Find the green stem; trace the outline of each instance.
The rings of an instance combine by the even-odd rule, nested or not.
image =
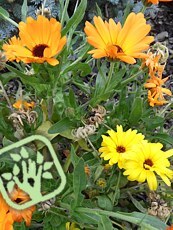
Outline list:
[[[115,62],[110,62],[110,69],[108,75],[108,80],[106,86],[106,88],[110,88],[109,87],[112,77],[113,73],[115,64]]]
[[[120,180],[121,176],[121,171],[119,170],[118,178],[116,186],[115,191],[112,202],[113,202],[114,205],[115,199],[116,199],[119,187]]]
[[[62,28],[64,23],[65,17],[65,15],[67,11],[67,8],[69,4],[69,0],[66,0],[65,3],[64,8],[62,13],[61,22]]]
[[[88,137],[87,140],[89,144],[93,150],[93,154],[95,158],[99,159],[99,152],[97,151],[92,143]]]
[[[141,14],[142,12],[144,14],[147,7],[148,6],[144,5],[143,6],[141,10]]]
[[[140,71],[130,77],[123,81],[122,81],[121,85],[126,85],[137,77],[144,72],[142,71],[144,70],[140,70]]]
[[[18,27],[18,24],[10,18],[4,16],[3,18],[9,22],[13,25],[17,27]]]

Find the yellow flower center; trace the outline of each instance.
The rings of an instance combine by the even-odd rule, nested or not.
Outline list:
[[[44,51],[46,47],[47,49],[48,45],[42,44],[38,44],[40,45],[37,45],[33,48],[32,53],[34,57],[43,57],[44,55]]]
[[[149,170],[151,166],[152,168],[153,164],[152,160],[148,159],[147,160],[146,159],[143,165],[143,166],[145,170]]]
[[[116,151],[119,153],[124,153],[126,150],[124,146],[117,146]]]
[[[117,58],[117,53],[123,53],[123,50],[121,49],[122,48],[116,45],[107,45],[106,50],[106,52],[109,57],[114,59]]]

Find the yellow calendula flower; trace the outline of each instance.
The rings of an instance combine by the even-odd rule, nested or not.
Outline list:
[[[144,140],[144,135],[143,135],[140,133],[137,134],[137,130],[132,130],[130,129],[124,132],[122,126],[118,126],[117,124],[117,129],[116,133],[114,130],[108,130],[107,132],[109,136],[103,135],[102,136],[103,140],[101,144],[101,148],[99,150],[100,154],[101,153],[100,157],[104,158],[104,160],[109,160],[109,164],[112,165],[118,163],[118,167],[122,169],[123,165],[126,155],[134,151],[133,150],[135,145],[143,142]]]
[[[130,64],[134,64],[136,62],[135,58],[144,58],[148,56],[142,52],[149,48],[149,44],[155,39],[151,36],[147,36],[151,29],[151,26],[147,24],[143,13],[134,14],[136,13],[130,13],[127,18],[123,26],[119,23],[121,22],[115,23],[114,19],[109,19],[109,22],[105,21],[105,22],[99,17],[94,16],[94,26],[87,21],[85,24],[84,30],[87,36],[87,40],[89,44],[93,46],[95,49],[88,52],[94,56],[92,57],[97,59],[105,57],[115,60],[118,59],[122,61]]]
[[[172,179],[173,177],[173,171],[167,167],[170,167],[170,163],[168,159],[169,157],[173,156],[173,149],[169,150],[165,152],[161,150],[163,146],[159,143],[143,143],[134,152],[129,153],[126,157],[126,161],[123,166],[125,170],[124,175],[128,176],[128,180],[133,181],[137,181],[141,183],[147,181],[147,182],[149,186],[150,190],[156,190],[158,185],[156,175],[160,176],[163,181],[169,186],[171,185],[170,179]]]
[[[2,48],[6,53],[7,59],[10,61],[16,60],[17,61],[22,61],[25,63],[42,63],[47,62],[51,65],[57,65],[59,62],[54,56],[60,53],[66,43],[66,37],[61,37],[61,23],[56,20],[57,19],[51,18],[50,20],[40,14],[36,20],[31,17],[27,17],[26,22],[19,22],[19,38],[13,37],[10,39],[8,44],[4,44]]]

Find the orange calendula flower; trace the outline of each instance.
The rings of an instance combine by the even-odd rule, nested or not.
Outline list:
[[[1,213],[1,209],[5,210],[5,211],[8,215],[9,216],[5,215],[9,218],[6,219],[8,220],[7,223],[11,223],[11,220],[12,218],[13,222],[22,222],[24,219],[28,227],[31,223],[32,214],[35,210],[35,206],[32,206],[26,209],[22,210],[17,210],[12,208],[6,203],[1,194],[0,195],[0,215]],[[19,205],[24,203],[31,199],[30,198],[25,192],[24,192],[19,188],[16,185],[13,190],[9,195],[12,201],[18,203]],[[12,228],[4,228],[4,230],[10,230],[14,228]],[[0,227],[1,225],[1,214],[0,216]],[[2,207],[4,208],[1,208]]]
[[[24,100],[19,99],[19,100],[16,101],[13,105],[14,108],[19,109],[25,109],[26,110],[33,109],[35,105],[35,102],[31,101],[33,102],[28,102]]]
[[[147,0],[147,3],[158,4],[160,2],[169,2],[173,1],[173,0]]]
[[[27,18],[26,22],[19,22],[19,38],[13,37],[9,42],[9,44],[4,44],[3,49],[6,53],[7,59],[10,61],[16,60],[17,61],[22,61],[25,63],[41,63],[48,62],[49,64],[54,66],[58,64],[59,62],[54,56],[60,53],[66,43],[66,37],[61,37],[61,23],[56,20],[57,19],[51,18],[50,20],[41,15],[40,14],[36,20],[30,17]]]
[[[8,207],[8,206],[4,200],[1,194],[0,195],[0,229],[3,230],[13,230],[13,225],[14,219],[13,221],[12,214],[9,212]]]
[[[23,210],[17,210],[10,207],[9,206],[9,210],[12,215],[13,220],[17,222],[23,222],[21,221],[25,220],[27,226],[29,226],[31,224],[32,214],[35,210],[35,206],[32,206],[28,208]],[[14,202],[19,203],[17,204],[22,204],[30,200],[30,197],[24,192],[19,188],[16,185],[10,195],[11,200]]]
[[[85,28],[84,30],[87,36],[87,40],[89,44],[93,46],[95,49],[88,52],[94,56],[92,57],[97,59],[105,57],[109,58],[114,60],[117,59],[130,64],[134,64],[136,62],[135,58],[144,58],[148,56],[142,52],[149,48],[149,44],[154,40],[154,36],[147,36],[151,29],[151,26],[147,24],[143,13],[134,14],[136,13],[130,13],[127,18],[123,26],[119,23],[121,22],[115,23],[114,19],[109,19],[109,22],[105,21],[105,22],[99,17],[94,16],[94,26],[87,21],[85,24]]]

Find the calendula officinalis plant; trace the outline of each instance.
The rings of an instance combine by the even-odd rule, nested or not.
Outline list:
[[[169,86],[170,76],[165,75],[166,64],[169,57],[169,50],[165,43],[156,42],[152,32],[152,28],[145,16],[145,12],[152,5],[170,1],[142,1],[142,6],[138,13],[131,11],[128,3],[122,16],[106,17],[97,4],[95,15],[90,19],[86,19],[87,0],[76,1],[73,10],[69,9],[70,1],[58,0],[58,17],[53,17],[45,1],[41,2],[41,6],[36,12],[34,17],[29,16],[28,3],[24,0],[21,9],[21,19],[18,23],[12,19],[7,11],[0,7],[0,17],[16,27],[14,35],[1,41],[0,65],[1,69],[0,82],[1,93],[0,110],[0,137],[2,148],[32,135],[41,135],[47,137],[50,141],[63,169],[67,182],[62,192],[54,198],[37,204],[23,210],[16,210],[8,205],[5,199],[0,194],[0,229],[6,230],[13,229],[78,230],[144,229],[159,230],[172,229],[172,210],[173,148],[172,127],[168,124],[172,117],[172,92]],[[11,160],[3,155],[0,159],[0,172],[7,181],[14,178],[9,195],[10,199],[17,204],[23,204],[32,198],[18,186],[21,174],[18,166],[12,167]],[[28,164],[33,164],[33,152],[37,153],[37,163],[41,164],[41,152],[47,161],[49,159],[47,146],[34,141],[26,146],[29,154],[22,152],[18,160],[13,154],[14,161],[19,162],[20,159],[27,159]],[[48,173],[42,182],[43,194],[53,190],[61,182],[55,177],[52,183]],[[45,170],[50,169],[53,176],[57,173],[50,163]],[[9,86],[12,82],[16,87],[9,92]],[[4,172],[13,171],[8,177]],[[34,186],[31,180],[29,185]]]

